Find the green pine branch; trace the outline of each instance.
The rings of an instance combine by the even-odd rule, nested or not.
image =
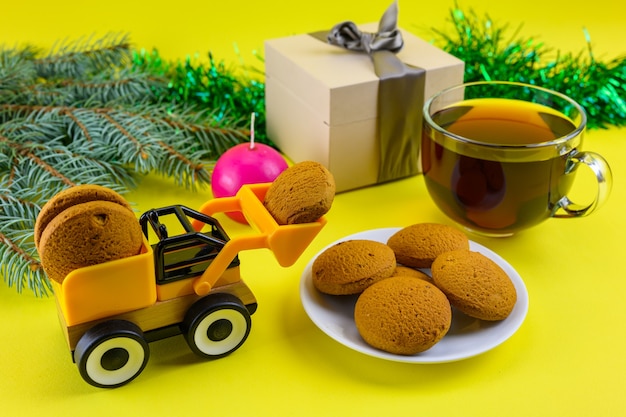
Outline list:
[[[47,80],[59,78],[79,78],[102,71],[109,72],[111,68],[123,67],[129,62],[131,45],[127,35],[108,34],[100,38],[88,37],[70,41],[65,40],[55,43],[46,56],[37,57],[33,62],[39,76]]]
[[[133,65],[133,52],[126,36],[108,35],[102,38],[60,43],[46,54],[31,46],[0,50],[0,272],[6,284],[20,292],[27,288],[39,295],[50,293],[50,286],[41,268],[32,238],[33,227],[40,208],[55,194],[65,188],[84,183],[99,184],[123,192],[134,186],[138,176],[154,172],[173,178],[181,186],[189,188],[209,183],[211,167],[223,151],[248,139],[248,128],[244,129],[230,117],[224,117],[221,111],[159,96],[157,92],[168,91],[168,78]]]
[[[2,232],[0,232],[0,274],[5,277],[14,277],[13,281],[4,279],[15,286],[18,291],[22,291],[25,287],[30,289],[35,294],[39,296],[48,294],[51,289],[49,282],[46,278],[38,258],[32,255],[36,252],[32,238],[32,231],[34,227],[34,222],[41,206],[35,202],[39,197],[32,194],[25,199],[14,197],[8,190],[4,189],[0,191],[0,224],[2,224]]]

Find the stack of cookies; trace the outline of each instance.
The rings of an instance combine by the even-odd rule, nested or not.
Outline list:
[[[34,230],[34,240],[45,272],[51,280],[62,283],[67,275],[73,270],[138,254],[142,248],[143,236],[140,226],[129,203],[119,194],[111,189],[95,185],[79,185],[67,189],[57,194],[43,206],[37,218]]]
[[[317,257],[312,266],[312,282],[321,293],[338,296],[354,294],[358,295],[354,313],[355,324],[362,338],[371,346],[393,354],[412,355],[429,349],[441,340],[450,328],[454,309],[476,319],[492,321],[505,319],[511,312],[517,300],[516,290],[510,278],[495,262],[480,253],[469,250],[469,238],[462,232],[450,226],[431,223],[420,223],[401,229],[390,237],[386,243],[368,240],[348,240],[329,247]],[[430,275],[423,270],[430,269]]]

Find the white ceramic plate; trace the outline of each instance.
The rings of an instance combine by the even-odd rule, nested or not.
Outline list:
[[[407,356],[388,353],[369,346],[360,336],[354,322],[353,314],[357,296],[333,296],[320,293],[313,287],[311,273],[312,265],[316,257],[327,248],[341,241],[356,239],[367,239],[386,243],[389,237],[400,228],[386,228],[367,231],[345,237],[324,248],[307,265],[302,275],[300,289],[301,301],[306,312],[312,321],[325,333],[338,342],[361,353],[392,361],[416,363],[444,363],[473,357],[494,348],[504,342],[516,332],[523,322],[528,310],[528,294],[523,281],[513,267],[497,254],[478,243],[470,241],[470,249],[481,253],[493,260],[509,275],[517,291],[517,302],[511,314],[504,320],[496,322],[488,322],[471,318],[453,309],[453,318],[450,330],[439,343],[428,350],[415,355]],[[430,273],[429,269],[423,272]]]

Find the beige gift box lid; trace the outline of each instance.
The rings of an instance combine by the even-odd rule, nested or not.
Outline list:
[[[296,162],[307,159],[324,163],[335,176],[338,192],[369,185],[376,182],[379,165],[376,134],[377,102],[379,80],[374,71],[372,60],[367,54],[350,51],[328,44],[308,33],[265,41],[266,100],[268,136],[285,154]],[[424,69],[425,99],[442,89],[463,82],[464,66],[462,61],[412,34],[401,29],[405,46],[395,55],[406,64]],[[378,28],[377,22],[358,26],[362,32],[376,32]],[[422,107],[423,101],[415,105]]]

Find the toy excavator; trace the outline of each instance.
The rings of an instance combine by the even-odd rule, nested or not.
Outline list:
[[[141,252],[137,255],[77,269],[69,273],[61,283],[52,281],[58,308],[58,313],[72,357],[85,381],[97,387],[118,387],[131,381],[143,371],[149,359],[149,342],[183,334],[191,350],[202,357],[217,358],[230,354],[241,346],[248,337],[251,327],[251,316],[257,308],[255,296],[241,278],[238,253],[244,250],[266,248],[272,251],[282,267],[292,266],[326,223],[324,216],[312,223],[279,225],[262,204],[270,184],[243,185],[236,196],[209,200],[197,211],[179,205],[146,211],[139,220],[144,235]],[[216,213],[241,211],[256,233],[230,238],[212,215]],[[184,232],[170,237],[165,218],[177,222]],[[152,233],[156,238],[156,244],[148,243]]]

